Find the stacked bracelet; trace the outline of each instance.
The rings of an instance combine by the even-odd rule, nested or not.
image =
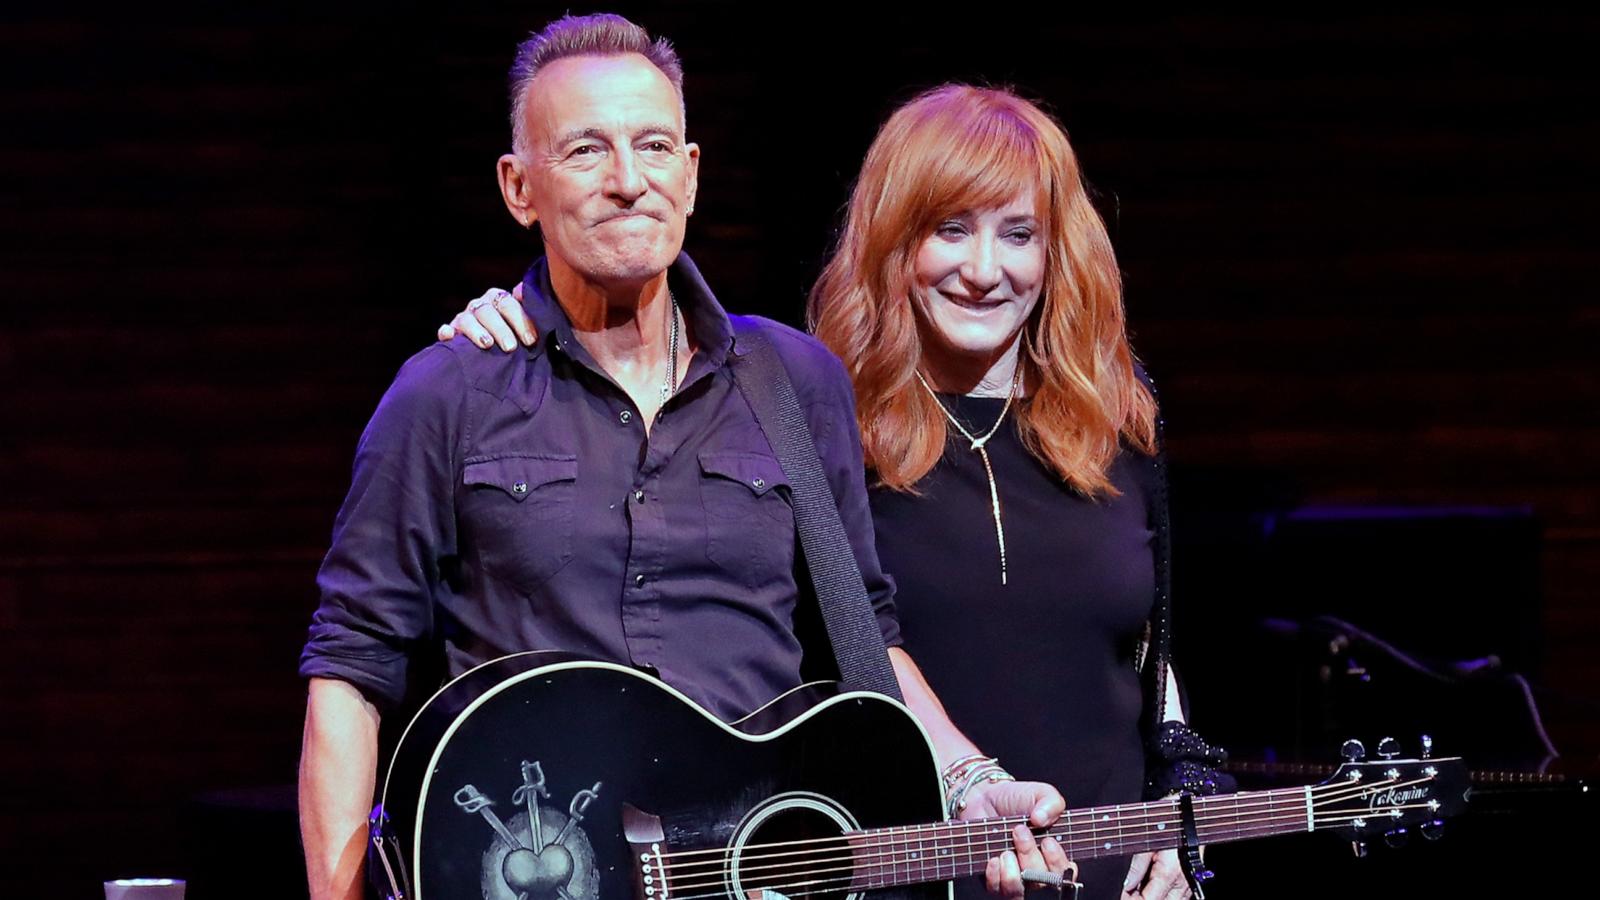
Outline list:
[[[944,769],[942,775],[948,799],[946,808],[947,818],[955,818],[965,809],[968,795],[979,784],[1016,780],[998,764],[995,758],[972,754],[956,760]]]
[[[956,759],[943,769],[941,775],[945,788],[947,792],[954,789],[956,785],[962,782],[973,767],[986,764],[994,764],[998,761],[993,757],[988,757],[978,753],[974,753]]]

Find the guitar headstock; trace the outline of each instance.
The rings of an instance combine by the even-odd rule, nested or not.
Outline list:
[[[1365,760],[1365,751],[1358,741],[1347,741],[1342,751],[1346,760],[1327,781],[1308,789],[1315,831],[1338,831],[1353,841],[1358,855],[1363,853],[1365,842],[1381,836],[1394,845],[1404,840],[1410,828],[1418,828],[1425,837],[1433,839],[1445,819],[1459,814],[1465,807],[1470,791],[1469,773],[1461,758],[1429,758],[1433,742],[1424,735],[1422,758],[1400,758],[1398,741],[1387,737],[1378,745],[1379,760]]]

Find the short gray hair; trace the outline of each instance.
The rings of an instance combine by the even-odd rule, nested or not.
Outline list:
[[[679,99],[680,119],[684,118],[682,65],[670,42],[663,38],[652,38],[645,29],[617,14],[598,13],[584,16],[567,15],[550,23],[520,44],[509,72],[513,148],[518,154],[527,152],[525,118],[528,87],[545,65],[563,58],[578,56],[609,56],[636,54],[643,56],[667,77]]]

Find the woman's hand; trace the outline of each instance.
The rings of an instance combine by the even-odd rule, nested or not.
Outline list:
[[[1188,900],[1192,894],[1182,868],[1177,849],[1170,849],[1155,853],[1143,852],[1136,854],[1133,858],[1122,889],[1122,900]]]
[[[520,282],[510,293],[498,288],[491,288],[481,296],[469,302],[463,311],[457,314],[449,324],[440,326],[437,333],[438,340],[442,342],[452,340],[458,333],[485,349],[498,345],[505,352],[514,351],[519,342],[530,347],[537,339],[537,334],[531,321],[526,315],[521,304],[522,288]]]
[[[961,812],[961,819],[1028,816],[1028,825],[1018,824],[1013,830],[1014,848],[990,860],[984,872],[989,893],[1012,900],[1022,899],[1026,886],[1020,877],[1023,870],[1040,870],[1058,874],[1067,869],[1069,862],[1064,850],[1054,838],[1036,839],[1028,826],[1045,827],[1054,823],[1065,809],[1065,801],[1055,788],[1043,783],[1003,781],[975,786],[967,795],[967,804]]]

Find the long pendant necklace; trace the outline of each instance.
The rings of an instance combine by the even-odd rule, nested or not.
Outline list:
[[[1012,384],[998,418],[988,431],[977,438],[949,411],[920,371],[916,373],[918,380],[934,399],[937,406],[947,419],[970,443],[970,449],[978,453],[985,469],[990,491],[992,513],[995,525],[999,552],[1001,581],[1003,586],[1007,584],[1007,557],[1000,502],[992,466],[985,445],[998,431],[1016,395],[1021,375],[1020,360],[1014,372]]]

